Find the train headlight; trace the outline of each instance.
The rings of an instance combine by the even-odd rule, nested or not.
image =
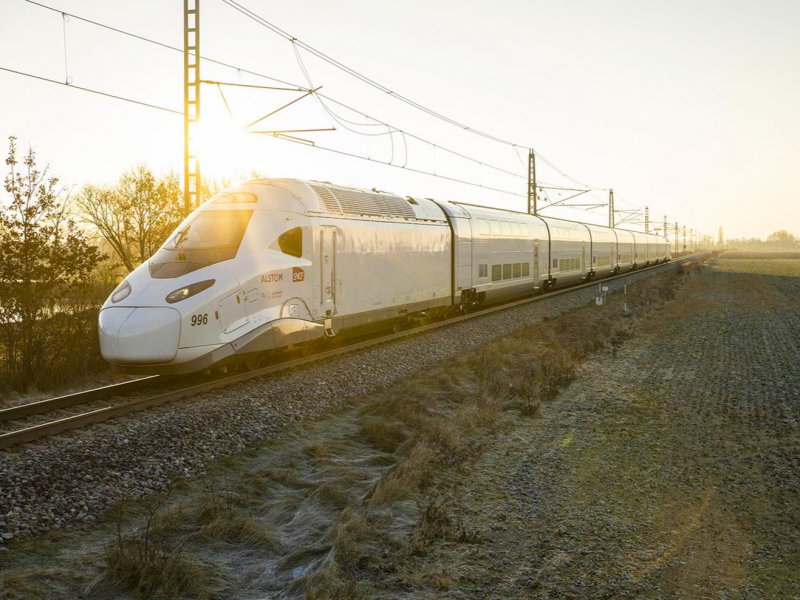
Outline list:
[[[166,296],[166,302],[172,304],[186,299],[210,287],[215,283],[215,279],[211,279],[192,284],[175,290]]]
[[[124,280],[114,291],[111,296],[111,302],[116,303],[128,297],[131,292],[131,287],[127,280]]]

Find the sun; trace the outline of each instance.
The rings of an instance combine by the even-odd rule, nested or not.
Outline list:
[[[248,133],[229,118],[221,118],[211,115],[207,117],[202,117],[197,128],[195,147],[200,165],[201,172],[207,177],[213,178],[234,177],[256,168],[258,153],[254,146],[254,136]]]

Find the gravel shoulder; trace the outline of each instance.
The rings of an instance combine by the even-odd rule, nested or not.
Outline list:
[[[553,402],[542,405],[539,418],[522,420],[506,413],[497,441],[471,463],[441,475],[425,494],[444,498],[450,520],[469,534],[436,539],[421,553],[396,552],[384,561],[384,598],[645,598],[800,598],[800,358],[800,262],[776,270],[768,261],[752,266],[721,260],[683,286],[677,299],[636,327],[636,334],[617,351],[603,350],[582,365],[578,376]],[[395,574],[418,573],[413,579]]]

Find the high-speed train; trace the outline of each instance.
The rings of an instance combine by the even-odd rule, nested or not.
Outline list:
[[[112,293],[99,313],[99,333],[102,356],[126,372],[174,374],[186,373],[368,327],[387,327],[403,320],[460,310],[482,303],[523,296],[670,259],[668,240],[660,236],[479,206],[341,187],[319,182],[282,179],[253,180],[215,196],[189,215],[150,260],[135,269]]]

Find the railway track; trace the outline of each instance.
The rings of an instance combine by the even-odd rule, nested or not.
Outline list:
[[[696,255],[673,260],[669,263],[649,267],[528,298],[489,307],[452,318],[359,341],[304,357],[291,359],[245,372],[213,378],[167,391],[157,390],[166,381],[161,376],[152,376],[0,410],[0,426],[53,413],[86,405],[89,409],[65,416],[61,415],[0,434],[0,450],[106,421],[131,413],[145,410],[251,379],[270,375],[414,335],[457,324],[464,321],[527,304],[579,291],[589,287],[622,279],[632,274],[688,264],[699,259]],[[155,387],[157,392],[128,399],[125,395]]]

